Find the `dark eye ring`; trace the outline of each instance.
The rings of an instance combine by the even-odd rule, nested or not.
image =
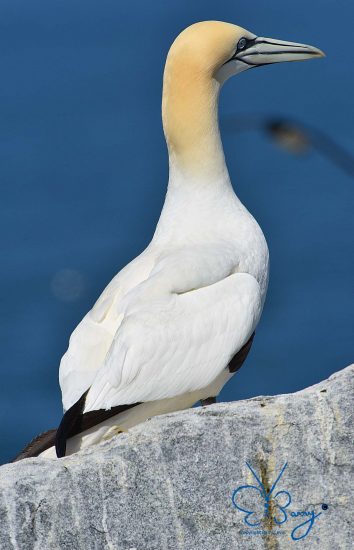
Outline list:
[[[246,47],[247,43],[247,39],[243,37],[238,41],[237,48],[237,50],[242,50]]]

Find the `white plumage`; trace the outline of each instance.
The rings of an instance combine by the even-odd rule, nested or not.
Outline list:
[[[69,409],[88,391],[83,412],[106,409],[119,405],[140,404],[68,440],[68,453],[106,438],[153,415],[190,406],[198,400],[217,395],[224,384],[232,376],[227,369],[228,363],[250,338],[260,318],[268,283],[268,249],[261,229],[234,193],[225,163],[217,122],[217,108],[219,91],[226,78],[255,65],[320,56],[321,52],[312,47],[260,38],[239,27],[222,22],[204,22],[189,27],[176,39],[169,53],[164,74],[163,115],[164,128],[169,151],[170,175],[165,203],[152,241],[144,252],[117,274],[72,334],[69,347],[60,364],[60,382],[65,410]],[[44,452],[42,456],[54,456],[53,447]]]
[[[251,336],[259,319],[266,289],[268,256],[265,240],[254,219],[234,200],[234,208],[230,208],[230,220],[226,219],[210,244],[190,244],[190,234],[186,234],[186,246],[171,247],[166,251],[153,241],[146,251],[122,271],[72,335],[69,348],[61,363],[60,378],[65,408],[72,406],[90,386],[85,411],[125,404],[161,399],[200,389],[212,382],[233,356]],[[99,341],[84,347],[84,340],[99,327]],[[131,273],[140,274],[140,281],[131,288]],[[199,226],[194,227],[194,234],[203,235],[203,225],[199,219]],[[244,247],[252,249],[252,254],[241,253]],[[210,211],[216,207],[211,204]]]

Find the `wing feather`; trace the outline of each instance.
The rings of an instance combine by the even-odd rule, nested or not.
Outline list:
[[[107,287],[93,308],[85,317],[72,334],[68,351],[63,357],[60,368],[60,382],[62,390],[64,409],[68,409],[88,390],[84,412],[170,397],[205,387],[215,379],[231,358],[248,340],[260,317],[262,305],[260,288],[256,279],[248,273],[238,273],[237,250],[220,242],[215,245],[195,245],[166,252],[147,250],[120,272]]]
[[[131,262],[114,277],[104,290],[93,307],[85,316],[73,332],[70,338],[68,350],[62,358],[60,366],[59,375],[64,411],[72,407],[92,383],[99,369],[104,362],[118,328],[124,316],[120,310],[120,304],[123,298],[129,291],[147,278],[154,265],[153,258],[145,251]]]
[[[156,400],[171,397],[203,388],[213,381],[227,364],[233,355],[247,342],[254,330],[261,313],[261,297],[259,285],[254,277],[245,273],[235,273],[204,287],[179,294],[171,292],[150,301],[140,295],[140,301],[135,301],[133,308],[127,307],[127,313],[118,329],[103,365],[99,370],[87,395],[85,411],[103,408],[108,409],[120,403],[130,403]]]

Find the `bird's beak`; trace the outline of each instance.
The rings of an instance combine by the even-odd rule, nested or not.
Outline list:
[[[239,51],[235,57],[244,63],[251,66],[260,66],[265,64],[269,64],[283,62],[297,61],[309,59],[315,57],[324,57],[325,55],[321,50],[315,47],[308,45],[284,41],[269,38],[257,37],[243,50]]]

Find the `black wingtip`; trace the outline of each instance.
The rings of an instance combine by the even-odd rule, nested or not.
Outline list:
[[[53,429],[39,435],[32,440],[12,461],[13,462],[27,458],[33,458],[41,455],[41,453],[53,446],[55,446],[57,457],[62,459],[66,454],[66,443],[68,439],[89,429],[122,412],[141,404],[141,402],[125,405],[117,405],[108,410],[102,409],[95,410],[83,413],[88,389],[81,397],[64,415],[58,429]]]
[[[66,411],[61,421],[56,433],[55,442],[55,446],[57,457],[60,458],[64,457],[66,453],[66,444],[67,440],[73,432],[80,432],[80,425],[82,417],[88,389],[80,398],[71,408]]]
[[[251,348],[252,344],[255,335],[255,331],[253,333],[249,339],[246,343],[237,353],[231,360],[228,367],[230,373],[234,373],[239,370],[242,366]]]

